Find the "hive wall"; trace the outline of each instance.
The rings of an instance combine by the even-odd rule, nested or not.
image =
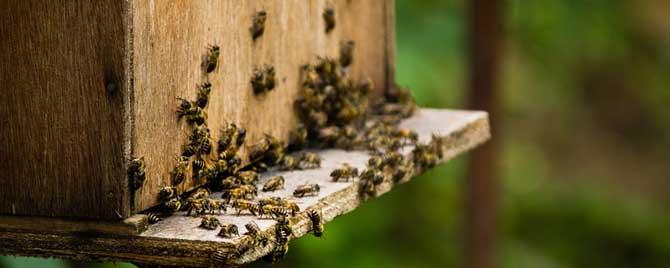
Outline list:
[[[124,69],[125,34],[122,20],[125,8],[122,1],[112,0],[96,1],[96,5],[64,0],[48,1],[28,0],[24,1],[0,1],[0,128],[0,214],[89,217],[110,219],[130,216],[130,201],[123,169],[125,140],[124,135],[124,120],[126,91]]]

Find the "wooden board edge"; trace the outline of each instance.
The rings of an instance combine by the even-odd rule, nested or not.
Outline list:
[[[26,216],[12,216],[0,215],[0,231],[11,231],[37,233],[54,234],[73,235],[89,233],[90,234],[101,234],[117,236],[130,236],[139,234],[146,230],[148,225],[147,215],[138,214],[121,221],[107,221],[81,220],[61,218]]]

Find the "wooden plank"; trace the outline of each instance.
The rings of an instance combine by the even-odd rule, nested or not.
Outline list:
[[[143,232],[147,229],[148,224],[147,215],[138,214],[121,221],[102,221],[76,220],[60,218],[25,216],[4,216],[0,215],[0,229],[17,231],[19,232],[23,231],[39,233],[62,234],[66,235],[89,234],[97,233],[97,234],[126,236],[133,235],[137,235]]]
[[[133,50],[134,112],[133,155],[146,157],[148,179],[146,183],[134,196],[134,207],[136,212],[157,205],[156,196],[161,186],[170,185],[169,172],[174,164],[174,158],[180,153],[190,128],[175,118],[176,97],[195,98],[195,85],[204,82],[200,67],[201,59],[207,45],[217,45],[221,47],[218,69],[208,76],[213,86],[208,113],[208,123],[215,141],[224,122],[234,122],[248,129],[247,145],[257,141],[265,132],[286,140],[296,121],[292,105],[299,91],[299,67],[315,60],[317,56],[338,57],[341,42],[355,40],[354,62],[349,71],[350,76],[357,80],[366,75],[372,78],[376,86],[376,95],[380,95],[387,83],[389,69],[382,67],[393,62],[388,61],[387,33],[387,1],[379,0],[370,1],[324,0],[307,1],[299,0],[268,0],[262,1],[132,1]],[[254,95],[249,83],[254,67],[273,65],[277,71],[278,84],[274,91],[261,95]],[[264,34],[254,42],[249,31],[253,15],[262,9],[268,13]],[[333,7],[336,15],[336,27],[331,33],[326,34],[322,15],[326,7]],[[189,178],[180,186],[180,190],[188,190],[201,183]]]
[[[137,263],[159,265],[178,265],[200,267],[213,265],[211,257],[215,252],[231,252],[239,241],[216,237],[216,231],[208,231],[197,228],[200,218],[175,215],[149,227],[147,231],[135,236],[115,237],[93,234],[85,237],[69,235],[0,230],[0,254],[71,258],[79,260],[98,260],[129,261]],[[358,183],[333,183],[329,176],[330,171],[345,162],[360,168],[364,167],[368,157],[366,153],[358,151],[326,150],[318,152],[322,159],[322,169],[262,174],[262,181],[273,175],[279,174],[286,177],[286,189],[271,194],[288,197],[296,185],[306,182],[321,184],[320,196],[314,197],[307,197],[296,200],[304,211],[291,219],[295,236],[299,237],[306,234],[311,227],[304,210],[308,208],[321,209],[326,223],[353,210],[364,202],[358,195]],[[481,112],[423,109],[413,117],[404,121],[403,126],[417,130],[422,142],[428,141],[431,134],[436,134],[443,139],[444,162],[476,146],[489,139],[488,114]],[[246,216],[238,217],[226,214],[216,217],[224,223],[235,223],[242,231],[244,224],[253,220],[266,232],[270,232],[274,222]],[[254,249],[239,259],[229,260],[228,265],[237,265],[255,260],[268,253],[271,247]],[[378,186],[378,195],[384,194],[397,185],[386,182]],[[411,173],[399,183],[404,183],[420,173],[420,170],[412,169]]]
[[[3,88],[0,92],[0,172],[0,214],[58,216],[74,216],[100,218],[130,217],[129,197],[124,176],[124,103],[126,92],[123,56],[125,48],[124,28],[120,18],[124,17],[124,1],[105,0],[90,4],[77,1],[56,0],[52,1],[27,0],[23,1],[0,1],[0,84]]]

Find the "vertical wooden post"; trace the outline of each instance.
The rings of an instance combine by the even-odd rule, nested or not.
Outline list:
[[[468,108],[489,111],[492,130],[496,132],[493,139],[474,151],[467,166],[466,207],[467,214],[466,231],[465,266],[475,268],[488,268],[494,265],[497,218],[498,184],[496,176],[498,159],[497,152],[500,139],[500,131],[498,117],[500,112],[498,98],[499,90],[498,75],[502,44],[503,17],[502,0],[474,0],[469,2],[469,65],[469,89],[467,97]]]

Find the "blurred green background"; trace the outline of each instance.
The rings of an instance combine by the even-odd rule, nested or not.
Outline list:
[[[502,146],[498,174],[501,181],[499,239],[496,250],[498,267],[670,267],[670,107],[670,9],[670,0],[620,0],[506,0],[505,41],[501,77],[502,128],[494,132]],[[325,237],[318,239],[309,236],[292,242],[289,255],[278,267],[447,267],[462,266],[464,210],[463,198],[465,157],[460,157],[327,225]],[[466,91],[467,63],[466,0],[397,0],[397,71],[399,84],[411,87],[419,104],[429,107],[463,108]],[[85,264],[30,258],[0,257],[0,267],[134,267],[129,264]]]

